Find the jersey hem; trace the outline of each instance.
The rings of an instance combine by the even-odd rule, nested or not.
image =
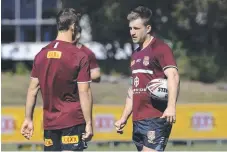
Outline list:
[[[85,81],[83,82],[76,82],[79,83],[89,83],[93,81]]]
[[[154,116],[145,117],[137,118],[133,118],[133,122],[136,121],[140,121],[146,119],[152,118],[156,118],[161,117],[163,113],[162,114]]]
[[[80,122],[68,125],[64,126],[54,127],[45,127],[44,125],[44,130],[54,130],[63,129],[71,127],[78,125],[84,124],[87,122],[84,121],[82,122]]]

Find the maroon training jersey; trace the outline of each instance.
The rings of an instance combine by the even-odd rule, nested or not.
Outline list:
[[[167,106],[167,104],[161,101],[157,101],[151,98],[146,91],[146,86],[152,79],[159,78],[166,78],[164,72],[165,68],[172,67],[177,68],[175,60],[172,52],[168,45],[166,44],[162,41],[156,38],[153,38],[153,39],[147,47],[141,50],[138,48],[136,52],[132,55],[131,62],[131,67],[133,83],[132,82],[133,96],[133,121],[146,119],[147,118],[151,118],[163,116],[162,115]]]
[[[31,76],[39,79],[40,87],[43,100],[43,108],[44,116],[43,114],[44,125],[44,129],[48,130],[52,130],[65,128],[80,124],[85,123],[85,122],[81,107],[79,100],[78,88],[77,83],[86,83],[91,81],[90,78],[89,62],[86,54],[75,46],[68,42],[63,41],[55,40],[42,49],[36,56],[34,62],[32,71]]]
[[[82,45],[81,49],[88,55],[90,66],[90,70],[96,69],[99,68],[96,58],[95,54],[88,48],[86,46]]]

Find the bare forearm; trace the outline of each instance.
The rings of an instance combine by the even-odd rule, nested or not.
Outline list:
[[[132,108],[133,104],[132,96],[133,92],[132,94],[132,90],[133,89],[129,88],[128,93],[126,100],[126,102],[123,113],[122,112],[122,117],[121,118],[127,121],[130,116],[132,112]]]
[[[93,105],[93,98],[91,88],[89,88],[88,93],[90,102],[92,103],[92,107]],[[92,115],[92,114],[91,113],[91,115]]]
[[[93,104],[92,95],[90,90],[86,91],[88,92],[82,92],[78,93],[80,94],[80,102],[82,110],[86,123],[87,124],[92,124],[92,112]]]
[[[130,116],[132,112],[132,103],[131,99],[127,98],[126,101],[126,102],[123,113],[122,114],[121,118],[127,121]]]
[[[168,106],[174,106],[175,108],[177,100],[179,91],[179,76],[178,74],[174,74],[176,75],[172,75],[171,77],[168,77]]]
[[[28,89],[27,98],[25,109],[25,115],[26,119],[32,120],[33,118],[34,109],[36,104],[36,102],[38,90],[37,91],[37,92],[36,92],[29,90]]]

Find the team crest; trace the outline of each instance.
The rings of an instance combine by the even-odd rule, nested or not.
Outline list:
[[[147,133],[148,143],[154,143],[155,135],[155,131],[148,131]]]
[[[132,67],[135,63],[135,60],[131,61],[131,65]]]
[[[144,66],[148,66],[149,64],[149,56],[144,56],[143,63]]]

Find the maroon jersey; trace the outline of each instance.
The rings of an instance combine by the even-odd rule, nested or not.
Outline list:
[[[34,62],[32,71],[31,76],[39,79],[40,86],[43,102],[43,108],[44,116],[43,114],[44,125],[44,129],[48,130],[52,130],[65,128],[80,124],[85,123],[85,122],[81,107],[79,100],[78,88],[77,83],[86,83],[91,81],[90,78],[89,63],[87,55],[82,51],[75,46],[68,42],[61,41],[55,40],[42,49],[36,56]]]
[[[90,65],[90,70],[96,69],[99,68],[96,58],[95,54],[88,48],[86,46],[82,45],[81,49],[88,55],[88,57]]]
[[[132,78],[133,100],[133,121],[146,119],[147,118],[151,118],[158,117],[162,116],[163,113],[166,108],[167,104],[161,101],[157,101],[151,98],[146,91],[146,86],[152,79],[159,78],[166,78],[164,72],[165,68],[172,67],[177,68],[175,60],[172,52],[168,45],[166,44],[162,41],[156,38],[153,38],[153,39],[147,47],[141,50],[138,48],[136,52],[132,54],[131,63]]]

